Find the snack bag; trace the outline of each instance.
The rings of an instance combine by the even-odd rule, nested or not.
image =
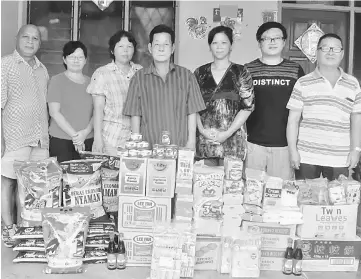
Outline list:
[[[41,226],[38,226],[34,227],[21,227],[16,231],[14,236],[12,237],[15,239],[30,239],[28,238],[35,239],[42,239],[43,237],[43,233],[42,228]]]
[[[13,249],[15,251],[39,251],[43,252],[45,251],[44,244],[44,240],[42,239],[22,239],[24,240],[20,240]]]
[[[342,205],[346,204],[346,198],[345,189],[343,185],[337,180],[334,180],[328,183],[328,190],[329,200],[330,204],[335,205]]]
[[[283,183],[281,195],[281,205],[285,207],[297,207],[297,201],[298,193],[299,191],[298,186],[295,181],[283,181]]]
[[[59,208],[57,209],[45,209],[43,212],[43,232],[45,247],[45,252],[48,263],[47,267],[44,269],[44,273],[50,274],[63,273],[82,273],[83,271],[82,265],[85,248],[85,243],[90,217],[90,208]]]
[[[307,185],[309,185],[311,193],[312,193],[312,201],[316,202],[317,205],[327,205],[329,204],[328,195],[328,190],[327,188],[328,182],[327,178],[318,178],[316,179],[306,179],[305,181]]]
[[[193,189],[194,198],[195,204],[199,200],[203,198],[208,198],[212,199],[217,198],[221,198],[222,196],[224,173],[224,169],[221,167],[212,167],[195,165],[194,169],[193,184],[194,182]]]
[[[361,186],[360,182],[357,181],[350,178],[345,177],[344,175],[340,175],[340,176],[338,179],[345,189],[346,199],[346,203],[349,204],[359,204],[360,202],[360,186]]]
[[[243,176],[243,173],[244,163],[241,159],[237,159],[229,156],[227,156],[224,158],[225,178],[225,179],[238,181],[236,180],[242,180]]]
[[[55,158],[50,158],[40,161],[14,161],[14,169],[17,177],[21,212],[21,226],[25,227],[32,226],[37,226],[41,225],[41,209],[46,208],[59,207],[61,203],[61,187],[62,171],[58,163]]]
[[[47,261],[44,251],[20,251],[15,258],[14,257],[13,263],[46,263]]]
[[[265,181],[265,177],[266,175],[264,171],[256,170],[247,168],[246,171],[246,183],[243,200],[244,204],[256,205],[257,206],[262,207],[263,189],[264,189]]]
[[[106,214],[102,205],[103,203],[101,179],[101,173],[100,169],[104,160],[96,160],[78,160],[62,162],[61,165],[63,169],[63,201],[64,207],[90,207],[92,218],[98,218]]]
[[[106,212],[118,212],[118,200],[119,178],[119,174],[120,158],[117,156],[112,156],[104,154],[98,153],[87,152],[83,151],[84,152],[80,152],[80,157],[83,159],[99,159],[104,161],[102,165],[100,170],[102,186],[103,202],[103,206]]]

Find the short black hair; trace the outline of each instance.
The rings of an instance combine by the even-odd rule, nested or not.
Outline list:
[[[79,48],[82,49],[84,54],[85,58],[87,58],[87,49],[85,45],[80,41],[70,41],[66,43],[63,48],[63,53],[62,55],[64,59],[68,56],[75,52],[75,50]],[[67,65],[63,62],[65,69],[67,69]]]
[[[228,38],[231,44],[233,44],[233,32],[231,28],[229,27],[224,26],[220,25],[220,26],[215,27],[212,29],[210,31],[208,35],[208,44],[211,45],[216,34],[220,33],[224,33]]]
[[[286,29],[282,24],[278,22],[271,21],[269,22],[263,23],[258,29],[256,34],[256,38],[259,43],[264,32],[268,31],[269,29],[276,28],[281,30],[283,34],[283,39],[286,40],[287,38],[287,33]]]
[[[164,24],[160,24],[160,25],[155,26],[151,31],[149,35],[149,43],[152,44],[153,40],[155,34],[162,33],[166,33],[170,34],[171,38],[171,41],[173,45],[175,42],[175,34],[174,30],[170,27]]]
[[[115,61],[114,50],[116,44],[124,37],[126,37],[130,43],[132,43],[134,48],[134,52],[135,54],[136,50],[137,43],[133,35],[129,32],[124,30],[119,30],[121,31],[118,31],[109,39],[108,44],[109,45],[108,49],[110,56],[110,58],[114,61]],[[133,56],[134,58],[134,53]]]
[[[342,48],[343,46],[343,42],[341,38],[337,34],[333,33],[327,33],[323,35],[319,38],[317,46],[317,48],[319,48],[321,44],[322,40],[323,40],[327,38],[333,38],[337,39],[341,42]]]

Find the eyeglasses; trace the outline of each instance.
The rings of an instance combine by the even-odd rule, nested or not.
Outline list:
[[[332,50],[332,52],[337,53],[338,53],[342,52],[343,48],[339,47],[319,47],[318,49],[322,51],[323,52],[328,52]]]
[[[168,48],[172,45],[167,43],[163,44],[155,43],[153,46],[158,49],[162,47],[164,48]]]
[[[276,37],[272,38],[266,37],[265,38],[261,38],[260,40],[261,42],[272,43],[272,41],[276,42],[277,43],[282,41],[285,39],[282,37]]]
[[[86,58],[83,56],[78,56],[80,57],[74,56],[67,56],[67,59],[74,61],[76,60],[81,61],[82,61]]]

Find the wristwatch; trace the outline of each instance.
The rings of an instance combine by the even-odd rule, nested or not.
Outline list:
[[[358,152],[361,152],[361,148],[359,147],[355,147],[354,150]]]

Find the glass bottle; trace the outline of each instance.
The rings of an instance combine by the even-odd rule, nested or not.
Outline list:
[[[298,240],[295,246],[296,248],[293,255],[293,274],[297,276],[300,276],[302,273],[302,261],[303,257],[302,248],[302,241],[300,240]]]
[[[111,232],[110,235],[110,240],[108,245],[107,254],[107,268],[110,270],[115,270],[117,266],[116,267],[117,257],[117,249],[116,244],[114,238],[114,232]]]
[[[293,242],[292,238],[289,238],[288,241],[288,246],[285,252],[284,260],[283,261],[282,272],[287,275],[288,275],[292,274],[293,264],[293,253],[292,242]]]
[[[119,236],[118,248],[117,261],[117,269],[121,269],[122,270],[126,268],[126,253],[125,244],[123,239],[123,235],[121,233]]]

